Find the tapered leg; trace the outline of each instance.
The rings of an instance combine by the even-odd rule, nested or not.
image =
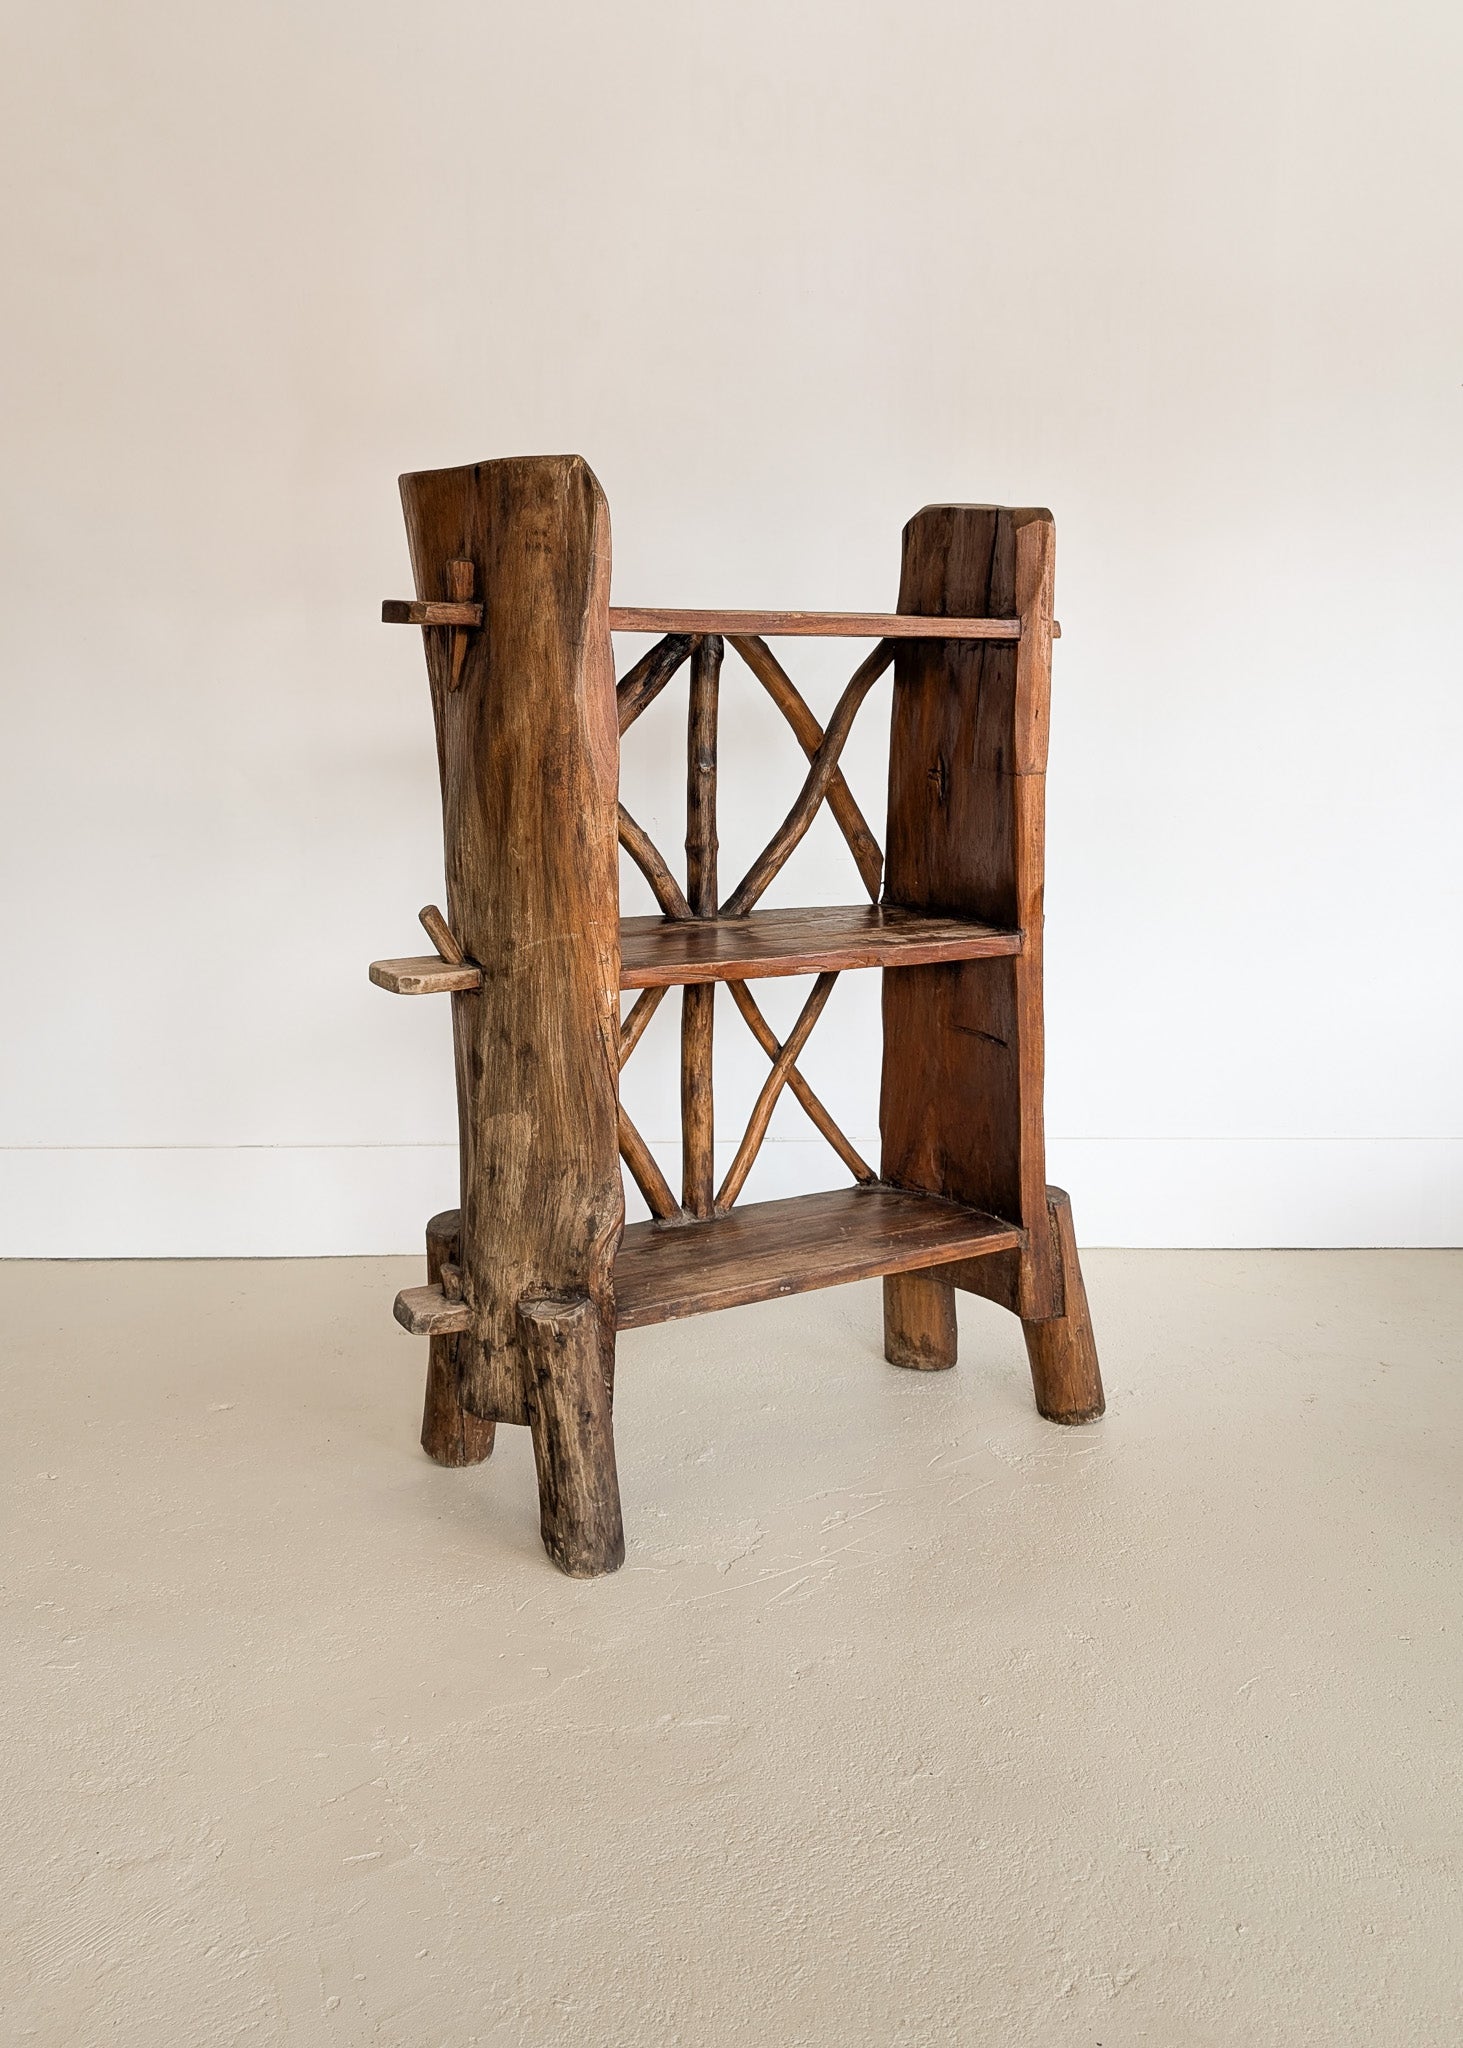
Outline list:
[[[1105,1401],[1085,1289],[1076,1248],[1069,1197],[1062,1189],[1047,1188],[1048,1208],[1063,1288],[1064,1313],[1056,1318],[1042,1321],[1024,1320],[1023,1325],[1038,1410],[1047,1419],[1068,1425],[1094,1421],[1104,1413]]]
[[[455,1336],[437,1336],[429,1339],[429,1359],[421,1438],[422,1447],[437,1464],[460,1469],[483,1461],[493,1452],[496,1425],[472,1415],[463,1405]],[[451,1210],[430,1218],[426,1229],[427,1275],[429,1284],[439,1283],[443,1265],[458,1262],[459,1236],[459,1211]]]
[[[528,1401],[540,1499],[542,1539],[551,1558],[571,1577],[590,1577],[614,1571],[623,1563],[625,1552],[612,1428],[610,1392],[602,1356],[600,1311],[587,1296],[570,1301],[545,1297],[523,1300],[518,1311],[520,1337],[528,1372]]]
[[[885,1357],[893,1365],[923,1371],[944,1370],[955,1366],[957,1355],[957,1330],[954,1286],[932,1273],[913,1272],[886,1276],[883,1280]]]

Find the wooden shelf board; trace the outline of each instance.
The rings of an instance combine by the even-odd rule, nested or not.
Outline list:
[[[677,921],[651,915],[621,919],[622,989],[755,979],[877,966],[896,967],[1020,954],[1022,935],[966,920],[916,913],[893,906],[852,906],[758,910],[743,918]],[[369,966],[370,981],[392,993],[413,995],[474,991],[482,986],[481,970],[470,963],[455,965],[432,955],[375,961]]]
[[[833,1191],[740,1207],[719,1218],[683,1224],[639,1223],[625,1229],[614,1272],[618,1328],[632,1328],[888,1273],[908,1271],[1015,1248],[1022,1238],[1016,1227],[932,1195],[877,1186]]]
[[[621,919],[621,985],[628,988],[761,978],[874,966],[913,966],[953,960],[1018,955],[1022,946],[1021,935],[965,920],[915,913],[889,905],[757,910],[742,918],[685,922],[649,916]]]
[[[981,617],[936,617],[905,614],[676,609],[610,606],[610,630],[655,633],[715,633],[730,636],[786,637],[931,638],[1019,641],[1021,620]]]
[[[1022,1236],[1017,1227],[932,1195],[882,1186],[845,1189],[738,1207],[721,1217],[683,1224],[637,1223],[624,1231],[614,1273],[618,1328],[633,1328],[889,1273],[917,1270],[1016,1248]],[[448,1300],[439,1284],[402,1290],[395,1301],[395,1319],[413,1335],[447,1335],[468,1329],[471,1315],[464,1301]]]

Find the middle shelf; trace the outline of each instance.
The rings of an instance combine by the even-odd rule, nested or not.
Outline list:
[[[626,989],[777,977],[874,966],[895,967],[1021,954],[1022,934],[963,919],[918,913],[895,906],[862,905],[758,910],[739,918],[676,921],[653,915],[621,919],[621,987]],[[467,992],[481,986],[481,972],[469,963],[457,967],[432,955],[373,962],[371,981],[397,994]]]

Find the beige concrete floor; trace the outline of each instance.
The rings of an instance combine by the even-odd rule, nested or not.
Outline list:
[[[488,1467],[440,1472],[415,1447],[423,1348],[394,1329],[389,1301],[414,1261],[0,1267],[7,1428],[0,2037],[74,2048],[261,2044],[661,2048],[661,2044],[909,2048],[928,2043],[1416,2048],[1463,2039],[1459,1568],[1463,1254],[1107,1254],[1087,1262],[1111,1412],[1085,1432],[1045,1426],[1030,1408],[1018,1327],[983,1302],[961,1302],[964,1363],[949,1376],[905,1375],[881,1363],[875,1285],[767,1305],[622,1339],[618,1423],[630,1562],[615,1579],[568,1583],[539,1551],[528,1439],[507,1429]]]

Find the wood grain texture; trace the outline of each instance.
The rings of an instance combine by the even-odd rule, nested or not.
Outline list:
[[[437,1464],[459,1469],[485,1461],[494,1448],[495,1425],[472,1414],[464,1405],[458,1372],[455,1336],[435,1333],[429,1337],[429,1357],[421,1435],[422,1448]],[[454,1295],[450,1276],[457,1270],[460,1216],[456,1209],[431,1217],[426,1227],[426,1243],[428,1286],[440,1285],[447,1300]]]
[[[814,759],[825,736],[821,725],[782,666],[760,637],[737,635],[730,642],[781,711],[810,762]],[[827,802],[852,854],[871,901],[878,902],[884,857],[840,769],[835,768],[827,787]]]
[[[640,1327],[737,1304],[937,1264],[940,1275],[952,1275],[988,1258],[994,1264],[1019,1242],[1019,1234],[1005,1225],[936,1198],[876,1186],[801,1196],[734,1209],[727,1216],[670,1229],[655,1223],[634,1223],[625,1230],[615,1268],[617,1319],[620,1328]],[[416,1296],[430,1296],[439,1314],[451,1311],[439,1287],[411,1290]],[[448,1212],[433,1223],[444,1227],[444,1244],[455,1245],[456,1212]]]
[[[419,921],[436,948],[439,956],[447,965],[460,966],[464,964],[463,952],[437,906],[428,904],[419,913]]]
[[[624,1562],[625,1550],[611,1420],[611,1372],[606,1370],[602,1307],[590,1298],[529,1297],[519,1307],[520,1349],[527,1365],[527,1396],[539,1490],[542,1541],[552,1560],[570,1577],[591,1577],[614,1571]]]
[[[856,716],[868,692],[894,658],[894,643],[884,640],[865,658],[843,691],[816,750],[803,785],[785,819],[721,909],[722,917],[743,917],[750,912],[805,835],[823,801]]]
[[[550,1293],[596,1303],[605,1376],[613,1375],[612,1266],[624,1215],[618,1143],[617,711],[608,618],[610,535],[603,493],[580,457],[519,458],[403,477],[402,492],[416,588],[423,599],[440,588],[448,561],[473,563],[488,627],[471,637],[457,690],[448,689],[449,649],[424,635],[443,782],[448,921],[468,957],[483,969],[480,989],[453,997],[461,1165],[462,1267],[473,1328],[457,1345],[466,1405],[483,1418],[526,1421],[528,1367],[518,1303]]]
[[[455,558],[447,562],[445,577],[448,599],[463,604],[472,599],[475,588],[475,566],[470,560]],[[447,684],[450,691],[459,685],[468,642],[468,631],[460,627],[453,631],[449,645]]]
[[[1046,1228],[1043,1117],[1042,929],[1044,790],[1049,705],[1054,536],[1049,513],[986,506],[927,507],[906,527],[899,607],[912,613],[1019,614],[1024,626],[1019,644],[904,643],[895,661],[884,901],[924,913],[967,917],[1023,933],[1022,948],[1005,961],[924,966],[884,979],[883,1178],[938,1192],[1019,1224],[1029,1235],[1020,1263],[1022,1314],[1045,1315],[1056,1299],[1057,1273]]]
[[[620,1041],[620,1065],[622,1069],[634,1050],[666,993],[666,985],[662,985],[642,991],[622,1021]]]
[[[941,616],[918,617],[902,614],[727,610],[721,611],[626,607],[610,607],[610,626],[613,631],[695,634],[716,633],[729,636],[971,639],[985,641],[1018,639],[1022,630],[1020,619],[984,616],[964,618]]]
[[[884,1329],[884,1354],[889,1363],[908,1369],[930,1371],[951,1369],[956,1363],[958,1343],[954,1286],[947,1279],[927,1273],[912,1272],[885,1276],[883,1283]]]
[[[655,896],[665,917],[678,920],[689,920],[693,915],[688,901],[653,841],[621,803],[617,805],[617,840],[641,871]]]
[[[719,636],[710,635],[698,641],[693,656],[688,706],[686,828],[687,899],[695,919],[713,918],[716,910],[718,841],[716,807],[718,702],[723,643]],[[714,986],[700,984],[683,988],[681,1049],[682,1205],[691,1216],[708,1217],[715,1207],[714,1149]]]
[[[1050,1225],[1059,1268],[1062,1307],[1059,1316],[1041,1320],[1022,1320],[1038,1411],[1047,1419],[1064,1424],[1083,1424],[1100,1418],[1105,1410],[1105,1400],[1087,1298],[1076,1244],[1069,1196],[1060,1188],[1047,1188]]]
[[[463,1299],[449,1299],[438,1280],[423,1286],[401,1290],[395,1299],[393,1313],[396,1320],[409,1334],[429,1337],[452,1336],[469,1330],[472,1323],[471,1309]]]
[[[653,1216],[660,1221],[681,1221],[684,1214],[648,1145],[621,1104],[619,1111],[619,1153],[635,1181]]]
[[[463,602],[450,599],[431,598],[412,600],[384,600],[381,612],[382,622],[434,627],[481,628],[484,616],[484,606],[480,603]]]
[[[671,634],[664,637],[637,662],[617,685],[617,714],[619,729],[622,736],[672,678],[696,645],[696,636]]]
[[[470,963],[454,965],[436,954],[385,959],[369,963],[369,978],[372,983],[392,993],[406,995],[461,993],[479,990],[482,985],[481,969]]]
[[[894,904],[758,910],[742,918],[672,923],[657,917],[633,917],[621,921],[622,986],[626,989],[732,979],[746,980],[869,966],[908,967],[935,961],[987,959],[1020,954],[1021,934],[965,919],[912,912]]]
[[[753,1301],[800,1293],[849,1281],[997,1253],[1018,1243],[1020,1234],[1009,1225],[930,1196],[877,1186],[839,1190],[734,1208],[724,1216],[671,1227],[653,1222],[632,1224],[625,1230],[615,1269],[616,1318],[621,1329],[639,1327]]]
[[[935,962],[1016,956],[1022,951],[1022,935],[964,919],[924,915],[887,904],[763,910],[729,920],[696,920],[689,912],[673,917],[639,916],[621,920],[622,987],[627,990],[739,979],[749,980],[873,966],[908,967]],[[481,987],[481,971],[466,962],[460,969],[429,955],[371,962],[371,982],[397,994],[466,992]]]

